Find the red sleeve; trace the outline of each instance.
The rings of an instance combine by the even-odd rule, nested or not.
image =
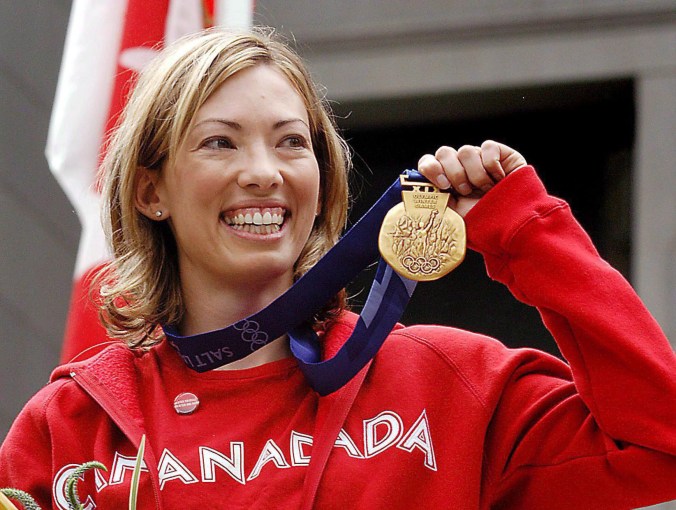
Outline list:
[[[573,373],[573,383],[563,384],[541,370],[542,364],[537,357],[522,355],[523,362],[513,370],[505,386],[490,430],[493,437],[486,440],[496,473],[491,490],[496,508],[632,508],[676,498],[676,357],[663,332],[624,278],[600,258],[586,233],[573,218],[567,203],[548,195],[531,166],[515,172],[489,192],[467,215],[468,245],[483,254],[490,277],[505,284],[518,299],[537,307]]]
[[[0,449],[0,487],[19,489],[29,493],[43,510],[52,508],[52,448],[46,416],[46,407],[61,383],[57,382],[51,384],[33,397],[18,416],[14,422]]]

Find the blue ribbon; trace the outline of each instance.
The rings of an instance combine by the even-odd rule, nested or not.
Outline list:
[[[417,283],[402,277],[381,259],[369,295],[352,334],[334,357],[321,362],[321,348],[317,336],[310,326],[313,316],[360,272],[378,258],[378,239],[380,227],[387,212],[401,201],[401,185],[398,177],[365,215],[340,239],[338,243],[288,290],[264,309],[225,328],[191,336],[181,336],[174,326],[163,325],[164,333],[173,347],[177,350],[188,367],[199,372],[211,370],[245,357],[269,342],[285,334],[289,335],[292,352],[313,389],[323,396],[341,387],[360,371],[376,353],[402,314]],[[407,180],[426,181],[417,171],[406,170]]]
[[[376,276],[363,310],[351,335],[336,354],[326,361],[320,361],[321,351],[318,337],[312,328],[306,327],[289,331],[291,351],[298,361],[301,369],[315,391],[323,396],[332,393],[344,385],[362,369],[375,355],[394,326],[400,318],[413,293],[417,282],[402,277],[395,272],[384,260],[380,259]]]

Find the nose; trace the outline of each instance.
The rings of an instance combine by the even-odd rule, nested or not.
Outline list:
[[[273,156],[269,154],[264,150],[259,149],[253,151],[242,163],[242,167],[238,175],[238,183],[241,188],[265,190],[276,188],[283,183],[283,179],[279,164]]]

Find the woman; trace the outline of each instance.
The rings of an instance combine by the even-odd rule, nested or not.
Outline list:
[[[213,31],[185,39],[164,52],[141,76],[104,159],[107,225],[115,259],[102,279],[102,317],[112,335],[129,344],[114,343],[92,359],[61,367],[18,417],[0,452],[0,484],[26,490],[45,508],[65,508],[64,482],[77,464],[96,459],[109,468],[88,472],[78,486],[93,508],[118,508],[126,504],[134,460],[142,435],[147,437],[138,508],[629,508],[676,498],[676,419],[674,408],[676,359],[665,337],[623,278],[601,260],[563,201],[548,196],[531,168],[517,151],[492,141],[455,150],[447,146],[419,160],[419,171],[441,188],[456,190],[450,206],[466,219],[469,246],[484,255],[490,276],[507,284],[516,297],[538,307],[571,367],[534,350],[511,351],[495,340],[455,329],[425,326],[396,327],[370,365],[344,387],[323,398],[311,389],[291,354],[285,334],[240,359],[227,348],[205,354],[221,368],[200,373],[165,341],[160,325],[184,338],[238,323],[274,301],[335,244],[346,219],[348,152],[301,61],[291,50],[265,33],[235,34]],[[323,357],[331,357],[350,334],[356,322],[340,293],[318,314],[312,325],[322,339]]]

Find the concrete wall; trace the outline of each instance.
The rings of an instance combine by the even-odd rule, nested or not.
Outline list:
[[[3,0],[0,4],[0,355],[3,367],[0,371],[0,440],[4,436],[11,422],[26,401],[39,387],[47,382],[50,372],[57,362],[64,325],[79,234],[78,221],[63,193],[51,175],[43,155],[71,2],[29,0],[18,2]]]
[[[422,94],[437,94],[521,86],[547,85],[629,77],[637,82],[637,124],[633,200],[634,207],[633,284],[676,346],[676,263],[672,254],[676,246],[676,202],[669,196],[676,187],[676,172],[670,163],[676,156],[674,137],[676,130],[676,7],[669,1],[626,2],[618,0],[584,2],[568,1],[444,1],[408,2],[404,1],[326,2],[318,9],[317,2],[297,0],[285,2],[257,1],[258,21],[278,28],[296,39],[320,82],[326,86],[331,100],[347,103],[390,98],[408,98]],[[387,110],[370,109],[363,116],[355,109],[348,120],[353,125],[389,120]],[[441,114],[424,106],[410,113],[421,117]]]
[[[538,86],[617,78],[633,78],[636,85],[637,125],[633,190],[633,283],[672,340],[676,342],[676,282],[676,202],[672,197],[676,184],[676,143],[676,9],[672,0],[630,2],[618,0],[461,1],[359,0],[257,0],[257,22],[271,25],[294,36],[320,82],[327,87],[329,97],[345,105],[430,95],[520,86]],[[0,440],[4,436],[13,418],[32,393],[45,383],[58,358],[79,232],[77,217],[48,171],[43,152],[70,6],[67,0],[9,2],[0,2],[0,325],[0,356],[4,364],[0,376]],[[365,108],[363,112],[354,111],[348,122],[355,126],[388,122],[387,111]],[[453,117],[457,112],[441,112],[424,104],[409,115]]]

